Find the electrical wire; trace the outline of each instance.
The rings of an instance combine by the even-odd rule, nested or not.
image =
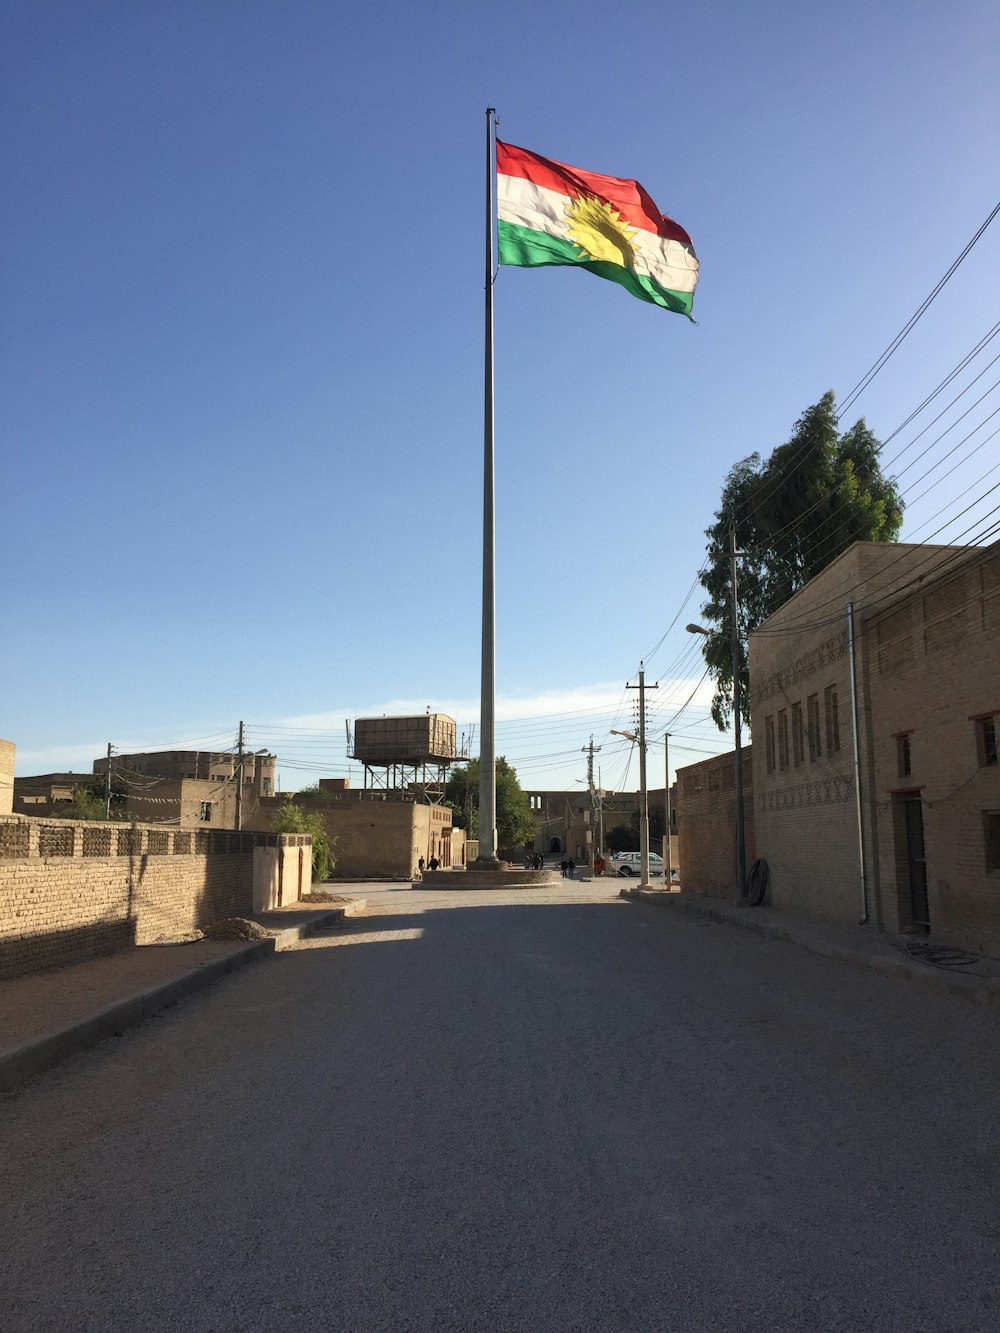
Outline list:
[[[871,383],[933,303],[993,221],[1000,212],[999,201],[942,277],[903,327],[891,341],[873,365],[858,382],[836,409],[839,418],[850,407]]]

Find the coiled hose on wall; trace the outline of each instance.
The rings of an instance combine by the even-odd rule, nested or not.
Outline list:
[[[759,906],[763,904],[769,882],[769,870],[768,863],[765,859],[759,858],[754,863],[747,878],[746,887],[747,896],[752,906]]]

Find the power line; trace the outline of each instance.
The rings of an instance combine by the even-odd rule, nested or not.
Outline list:
[[[855,402],[885,365],[929,308],[1000,211],[1000,202],[998,202],[943,276],[871,367],[845,398],[835,409],[839,418]]]

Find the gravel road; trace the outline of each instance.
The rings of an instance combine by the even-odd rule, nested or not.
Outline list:
[[[1,1099],[0,1321],[5,1333],[45,1330],[195,1330],[201,1333],[301,1330],[601,1330],[899,1330],[908,1333],[1000,1330],[1000,1014],[686,914],[614,898],[615,885],[561,884],[553,890],[481,895],[364,888],[370,915],[255,966]]]

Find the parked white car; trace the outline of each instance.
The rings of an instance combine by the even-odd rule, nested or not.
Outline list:
[[[640,875],[641,869],[641,854],[637,851],[632,851],[612,853],[609,864],[611,871],[622,876]],[[651,876],[662,876],[664,872],[664,865],[662,856],[653,852],[649,852],[649,872]]]

